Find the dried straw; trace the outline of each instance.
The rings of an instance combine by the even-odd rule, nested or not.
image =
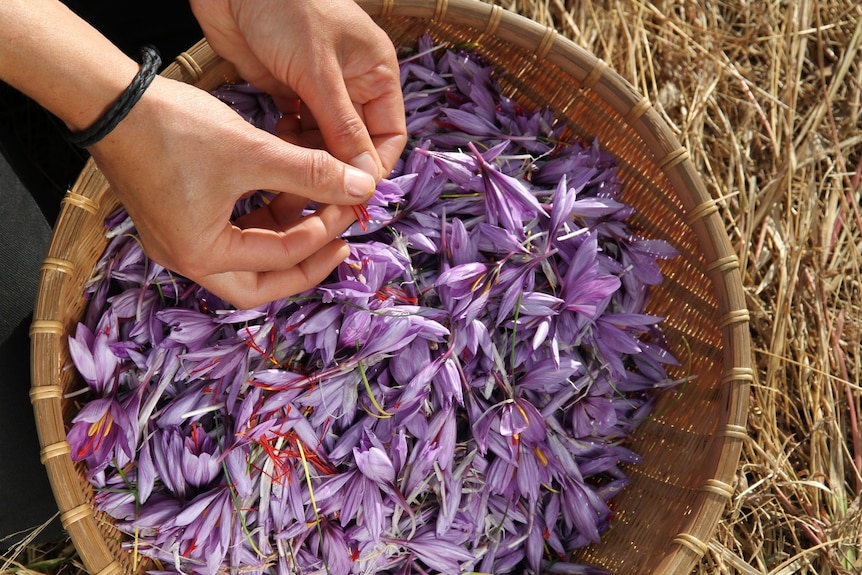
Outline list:
[[[690,152],[708,188],[719,198],[727,229],[742,262],[744,285],[752,318],[751,331],[757,378],[750,395],[749,438],[744,447],[732,501],[695,574],[862,574],[862,436],[860,432],[862,385],[862,217],[862,8],[857,0],[791,0],[774,4],[739,0],[689,2],[621,0],[601,2],[562,0],[514,0],[497,3],[555,28],[599,57],[648,96]]]

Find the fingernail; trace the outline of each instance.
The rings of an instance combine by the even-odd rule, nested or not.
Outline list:
[[[376,179],[380,174],[380,167],[369,152],[364,152],[353,158],[350,162],[351,165],[371,175]]]
[[[346,192],[350,195],[356,197],[367,198],[374,192],[376,185],[376,180],[368,173],[359,169],[348,166],[345,169],[344,184]]]

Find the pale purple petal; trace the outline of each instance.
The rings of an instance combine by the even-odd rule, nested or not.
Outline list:
[[[372,447],[364,451],[354,448],[353,452],[356,463],[361,472],[369,479],[377,483],[393,483],[395,478],[395,470],[391,460],[382,449],[376,447]]]

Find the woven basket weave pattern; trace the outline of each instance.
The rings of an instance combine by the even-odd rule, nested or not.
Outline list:
[[[471,43],[497,69],[504,92],[526,107],[549,107],[568,122],[568,137],[589,141],[595,139],[619,161],[625,201],[638,210],[632,224],[648,237],[668,240],[682,255],[661,264],[666,281],[652,293],[648,312],[668,318],[663,325],[673,352],[683,364],[674,377],[696,376],[678,396],[668,396],[658,405],[655,416],[641,424],[631,444],[645,458],[642,464],[628,469],[633,483],[616,499],[617,522],[600,544],[578,551],[578,559],[621,574],[685,574],[706,551],[706,545],[733,491],[732,484],[745,432],[748,390],[751,375],[748,322],[738,261],[728,241],[716,202],[708,195],[685,150],[646,99],[606,65],[548,28],[494,6],[470,0],[363,0],[358,3],[387,31],[396,46],[411,46],[426,31],[438,42]],[[90,574],[109,575],[143,570],[121,546],[121,536],[107,517],[92,510],[92,487],[84,480],[84,470],[72,463],[64,423],[78,407],[63,398],[64,391],[77,387],[66,340],[85,311],[84,288],[93,267],[107,245],[102,222],[119,204],[92,161],[67,195],[42,272],[40,291],[31,331],[33,387],[31,393],[43,457],[63,521]],[[163,75],[211,89],[235,77],[232,68],[201,42],[175,60]]]

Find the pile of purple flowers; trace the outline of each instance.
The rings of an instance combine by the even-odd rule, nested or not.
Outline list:
[[[69,344],[74,363],[86,384],[68,434],[74,459],[86,462],[98,507],[113,517],[135,554],[158,560],[158,571],[208,574],[242,572],[324,574],[601,573],[569,562],[569,551],[598,540],[613,519],[611,500],[628,481],[620,466],[640,460],[625,444],[633,429],[650,414],[657,393],[673,385],[663,366],[675,363],[664,345],[658,318],[643,313],[649,290],[663,280],[657,260],[676,255],[667,244],[638,236],[626,222],[633,209],[620,202],[614,159],[597,146],[560,142],[563,127],[548,110],[528,111],[500,93],[491,68],[472,52],[435,46],[427,36],[401,64],[410,142],[396,170],[379,185],[362,218],[345,235],[351,242],[351,256],[317,289],[250,310],[238,310],[146,258],[123,211],[107,222],[112,238],[87,292],[92,304]],[[275,110],[264,96],[247,87],[227,86],[217,92],[259,127],[272,126]],[[240,213],[263,201],[257,195],[237,206]]]

